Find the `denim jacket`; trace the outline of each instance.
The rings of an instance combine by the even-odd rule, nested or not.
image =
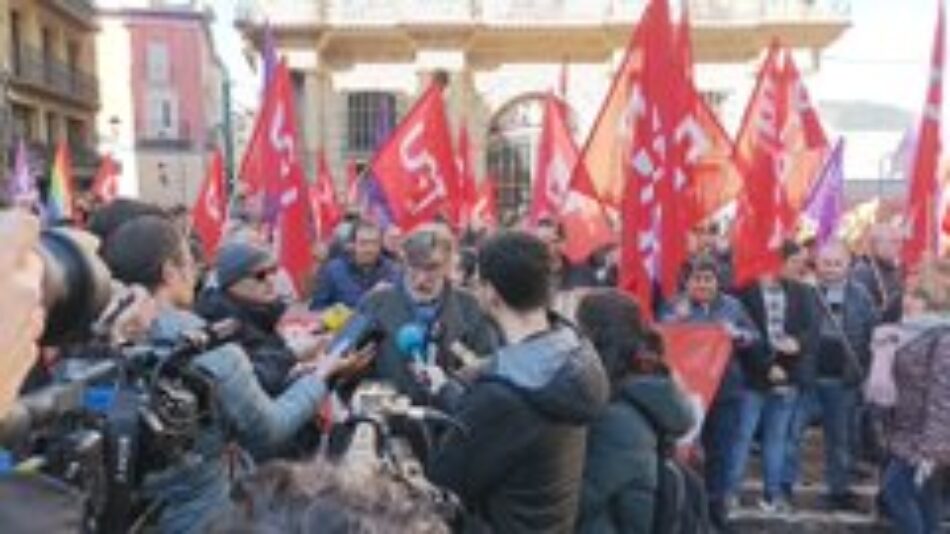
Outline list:
[[[215,511],[227,503],[230,489],[230,475],[227,466],[227,446],[231,441],[254,453],[263,452],[291,438],[300,427],[313,417],[319,404],[327,393],[327,386],[313,375],[304,376],[293,383],[278,397],[272,399],[262,389],[255,376],[253,368],[245,352],[236,344],[228,344],[197,356],[190,364],[208,378],[212,386],[216,416],[201,432],[191,450],[174,464],[159,471],[146,474],[142,489],[146,497],[160,504],[159,531],[178,533],[202,532]],[[175,310],[162,312],[151,328],[150,339],[154,342],[173,340],[183,332],[202,326],[203,320],[190,312]]]

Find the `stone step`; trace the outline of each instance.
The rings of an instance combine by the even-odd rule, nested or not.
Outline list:
[[[730,519],[730,533],[735,534],[881,534],[893,532],[889,523],[885,520],[864,514],[819,512],[815,511],[798,511],[782,516],[768,514],[757,509],[744,508],[736,511]]]

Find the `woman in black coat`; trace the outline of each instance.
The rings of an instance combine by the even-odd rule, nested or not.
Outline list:
[[[577,317],[581,331],[592,340],[606,369],[611,387],[611,401],[604,413],[590,426],[577,527],[577,533],[651,533],[653,527],[658,468],[658,438],[680,438],[692,428],[694,420],[688,401],[659,358],[662,348],[659,335],[643,324],[637,304],[625,294],[613,289],[593,291],[580,302]],[[653,424],[659,425],[663,436],[659,436]]]

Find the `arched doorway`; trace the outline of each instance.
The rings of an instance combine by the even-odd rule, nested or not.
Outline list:
[[[511,100],[500,108],[493,116],[489,124],[487,139],[487,158],[486,167],[489,175],[496,180],[497,204],[499,216],[502,222],[509,223],[518,220],[527,209],[531,194],[531,185],[535,170],[538,146],[542,127],[545,92],[534,92],[521,95]],[[574,121],[572,112],[568,110],[569,126],[573,130]]]

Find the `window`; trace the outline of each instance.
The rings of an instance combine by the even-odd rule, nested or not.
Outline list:
[[[499,216],[503,221],[521,216],[531,198],[532,181],[543,117],[543,95],[529,94],[517,98],[504,106],[497,112],[490,122],[487,155],[487,167],[489,175],[496,179],[497,205]]]
[[[71,146],[86,146],[85,134],[86,134],[84,121],[71,118],[67,120],[67,138]]]
[[[15,11],[10,11],[10,60],[12,72],[18,75],[22,73],[22,63],[20,45],[21,47],[21,21],[19,12]]]
[[[179,136],[178,120],[178,108],[176,95],[169,90],[151,90],[148,96],[147,111],[147,137],[153,139],[173,139]]]
[[[32,141],[36,138],[35,131],[35,111],[29,107],[14,103],[11,110],[13,123],[13,134],[15,139],[22,139],[28,141]]]
[[[378,138],[389,133],[395,125],[396,119],[396,98],[394,94],[385,92],[359,92],[347,94],[347,148],[350,153],[372,153],[383,140]]]
[[[47,144],[53,146],[57,144],[60,138],[57,118],[54,112],[47,112],[46,116],[47,134]]]
[[[728,93],[721,91],[714,91],[701,91],[700,93],[701,97],[715,113],[720,113],[728,97]]]
[[[51,29],[44,27],[41,31],[42,54],[45,77],[45,79],[48,83],[52,83],[53,58],[53,39]]]
[[[167,84],[170,80],[168,48],[166,43],[159,41],[150,41],[147,46],[147,78],[150,83],[155,84]]]

